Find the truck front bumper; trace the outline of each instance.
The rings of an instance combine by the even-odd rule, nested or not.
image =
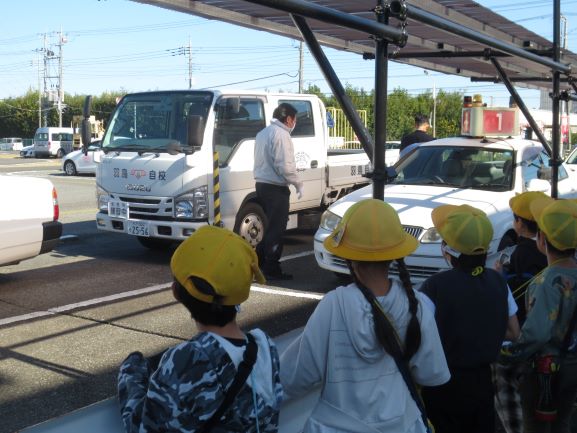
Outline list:
[[[107,231],[119,233],[125,233],[130,235],[179,241],[185,240],[187,238],[199,228],[209,224],[207,220],[197,221],[177,221],[155,220],[147,220],[127,219],[111,217],[108,214],[99,212],[96,216],[96,221],[97,229]]]

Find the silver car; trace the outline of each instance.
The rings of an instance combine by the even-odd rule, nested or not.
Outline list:
[[[96,165],[94,161],[94,152],[100,151],[101,147],[101,141],[97,140],[92,142],[89,146],[85,155],[81,149],[66,154],[62,159],[62,163],[61,168],[64,173],[69,176],[73,176],[79,174],[95,174],[96,170]]]

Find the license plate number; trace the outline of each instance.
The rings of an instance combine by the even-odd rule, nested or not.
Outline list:
[[[118,218],[129,219],[129,207],[128,203],[121,201],[108,201],[108,212],[109,216]]]
[[[139,236],[150,237],[150,226],[148,222],[136,221],[132,221],[128,220],[130,221],[126,221],[126,230],[128,234]]]

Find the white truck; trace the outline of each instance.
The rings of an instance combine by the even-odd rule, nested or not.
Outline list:
[[[23,260],[35,257],[40,254],[51,251],[59,241],[62,231],[62,224],[58,221],[59,215],[59,209],[56,190],[50,180],[30,177],[1,175],[0,180],[0,197],[3,205],[0,211],[0,266],[4,266],[16,264]]]
[[[296,200],[296,194],[291,195],[288,229],[306,225],[309,214],[326,207],[339,198],[369,182],[363,175],[371,170],[369,160],[363,150],[330,150],[325,107],[316,95],[253,92],[187,91],[158,91],[125,95],[118,105],[104,134],[101,153],[95,155],[98,211],[96,221],[98,229],[137,236],[142,245],[151,248],[164,248],[168,243],[185,239],[200,226],[222,222],[225,227],[233,229],[254,245],[261,241],[266,220],[262,205],[256,198],[253,175],[254,141],[256,134],[270,123],[274,109],[282,102],[291,103],[298,111],[297,126],[292,133],[297,169],[305,185],[302,200]],[[215,152],[219,154],[215,164]]]

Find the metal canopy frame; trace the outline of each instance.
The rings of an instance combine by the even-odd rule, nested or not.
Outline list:
[[[577,100],[576,96],[569,93],[571,89],[577,94],[576,78],[572,75],[577,67],[577,55],[566,51],[561,62],[560,37],[560,0],[553,0],[553,44],[479,5],[473,0],[454,1],[450,0],[350,0],[195,0],[133,0],[291,37],[305,41],[365,150],[373,163],[373,194],[375,198],[383,198],[384,185],[391,174],[385,165],[384,154],[386,138],[387,86],[388,60],[400,61],[437,71],[468,76],[474,80],[494,79],[495,70],[536,132],[536,123],[511,83],[516,82],[529,87],[550,88],[553,102],[553,121],[552,148],[542,134],[538,134],[541,142],[551,156],[552,178],[551,196],[557,197],[558,168],[562,161],[560,157],[559,104],[561,100]],[[356,112],[339,79],[323,52],[321,45],[362,54],[364,58],[375,57],[375,137],[374,144]],[[499,21],[490,32],[486,31],[491,21]],[[462,69],[463,60],[456,61],[451,59],[470,59]],[[390,24],[390,17],[396,20],[396,26]],[[511,29],[509,34],[499,28]],[[390,53],[389,44],[395,48]],[[561,74],[567,77],[561,81]]]

